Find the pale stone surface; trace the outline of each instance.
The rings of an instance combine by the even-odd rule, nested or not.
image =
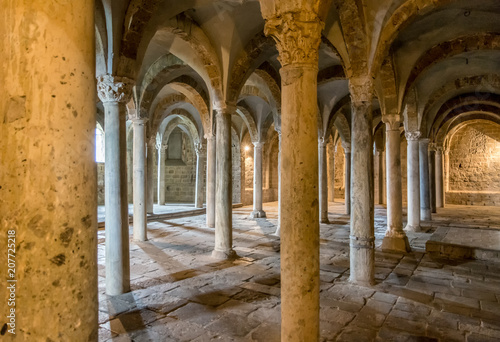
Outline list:
[[[206,192],[207,221],[207,226],[213,228],[215,227],[215,209],[216,187],[216,141],[215,136],[210,134],[206,136],[207,142],[207,176],[206,183],[207,181]]]
[[[196,168],[196,183],[195,190],[196,188],[195,201],[195,208],[203,208],[203,206],[205,195],[205,181],[204,183],[205,176],[207,151],[205,146],[201,144],[195,147],[197,159]]]
[[[266,217],[266,213],[263,211],[262,206],[263,201],[262,190],[263,186],[262,181],[262,157],[263,143],[259,142],[254,142],[254,165],[253,172],[254,170],[253,185],[253,207],[254,209],[250,215],[250,218],[262,218]]]
[[[2,96],[0,101],[0,229],[2,233],[0,259],[1,341],[96,341],[98,337],[97,314],[97,283],[96,218],[97,184],[94,148],[96,100],[94,33],[94,2],[78,0],[64,3],[50,1],[2,2],[0,29],[0,73]],[[16,255],[10,257],[10,262],[15,261],[15,277],[9,279],[8,266],[8,253],[13,253],[9,244],[15,245]],[[15,284],[15,307],[8,305],[11,284]],[[15,327],[3,325],[10,322],[9,309],[15,309]],[[15,229],[15,241],[8,241],[8,233]],[[5,330],[13,328],[15,335]],[[7,279],[18,280],[9,284]]]
[[[146,172],[147,179],[146,182],[146,209],[148,214],[153,214],[154,194],[154,162],[157,157],[155,157],[155,152],[156,150],[154,141],[150,140],[147,145],[146,163],[147,161]]]
[[[428,149],[429,145],[429,139],[424,138],[419,140],[419,166],[420,188],[420,219],[424,221],[431,221],[431,207],[429,175]]]
[[[347,215],[351,215],[351,145],[343,145],[344,149],[345,158],[344,167],[344,201]]]
[[[407,194],[408,194],[407,213],[408,217],[406,229],[408,231],[420,231],[420,189],[419,146],[419,142],[420,132],[406,132],[407,145],[407,185],[408,189]]]
[[[133,223],[134,231],[133,235],[135,240],[140,241],[147,241],[147,235],[146,190],[146,142],[145,137],[146,133],[145,124],[146,120],[140,119],[133,119],[133,126],[134,133],[133,150],[133,212]]]
[[[320,218],[320,223],[328,223],[328,183],[327,176],[328,178],[327,158],[327,143],[324,139],[320,139],[318,145],[319,167],[319,196]]]
[[[430,193],[431,213],[435,213],[437,212],[436,203],[436,163],[435,165],[436,159],[436,146],[433,142],[432,144],[429,144],[429,153],[428,157],[429,165],[429,183]]]
[[[444,200],[445,196],[444,187],[444,179],[443,156],[443,151],[442,147],[437,147],[435,155],[435,163],[436,171],[435,175],[436,193],[436,208],[444,208]]]
[[[157,145],[158,157],[158,166],[157,177],[158,181],[157,190],[158,194],[157,195],[157,205],[163,205],[167,202],[165,200],[167,195],[165,194],[166,190],[165,177],[165,165],[166,151],[169,145]]]

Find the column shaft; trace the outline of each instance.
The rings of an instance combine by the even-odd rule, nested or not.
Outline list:
[[[230,127],[231,114],[235,109],[231,107],[217,111],[216,119],[217,127],[216,141],[217,145],[217,153],[216,160],[217,164],[216,183],[215,223],[215,247],[212,256],[218,259],[230,259],[236,257],[236,254],[232,248],[232,159],[231,136],[231,125]]]
[[[197,162],[196,172],[195,205],[196,208],[203,208],[204,199],[205,195],[204,191],[205,187],[204,180],[204,172],[206,168],[206,148],[205,150],[201,144],[196,148]]]
[[[166,193],[165,172],[165,168],[166,152],[167,146],[162,145],[157,148],[158,154],[158,179],[157,192],[158,202],[157,200],[158,205],[165,205],[166,199]]]
[[[153,214],[154,212],[153,208],[154,200],[154,179],[153,181],[154,175],[154,163],[155,157],[154,153],[155,149],[154,144],[150,143],[147,146],[147,165],[146,169],[147,175],[146,173],[147,178],[146,185],[147,192],[146,193],[146,204],[147,214]]]
[[[420,139],[419,144],[420,185],[420,216],[421,220],[430,221],[431,219],[430,187],[429,180],[428,148],[429,144],[429,139]]]
[[[435,155],[435,160],[436,172],[435,176],[436,192],[436,208],[444,208],[444,179],[443,156],[443,152],[442,148],[437,148]]]
[[[206,135],[207,141],[207,172],[206,183],[207,181],[206,190],[206,208],[207,226],[211,228],[215,228],[215,210],[216,188],[216,141],[215,136],[211,135]]]
[[[385,204],[385,195],[384,197],[385,190],[384,181],[385,177],[384,166],[384,151],[382,150],[377,150],[377,161],[378,183],[378,204],[382,205]]]
[[[282,165],[281,156],[281,139],[282,141],[281,131],[278,132],[279,137],[279,141],[278,162],[278,220],[277,227],[276,231],[274,235],[280,237],[281,223],[281,215],[282,217],[281,210],[281,182],[282,184],[281,177],[281,163]]]
[[[147,241],[147,225],[146,202],[146,143],[145,136],[146,132],[144,120],[133,120],[134,137],[133,144],[133,232],[134,240],[141,241]]]
[[[332,143],[331,148],[328,149],[328,177],[327,175],[328,181],[328,201],[333,202],[334,202],[335,196],[335,147]]]
[[[346,215],[351,215],[351,152],[349,147],[348,151],[345,147],[344,149],[345,153],[345,170],[344,174],[345,180],[345,186],[344,190],[345,204]]]
[[[436,145],[432,144],[432,148],[429,151],[429,178],[431,205],[431,210],[432,214],[437,212],[436,207],[436,170],[435,157],[436,159],[435,152],[435,146]]]
[[[420,231],[420,181],[419,158],[419,143],[418,139],[421,134],[418,132],[406,132],[407,144],[407,191],[408,195],[407,212],[407,223],[406,230],[411,231]]]
[[[329,223],[328,216],[328,180],[327,157],[327,143],[323,139],[319,141],[318,147],[319,165],[319,195],[320,217],[320,223]]]
[[[95,158],[96,102],[95,93],[94,5],[92,1],[81,0],[67,2],[49,1],[2,1],[0,28],[0,87],[2,95],[0,102],[0,223],[1,238],[0,269],[1,326],[6,325],[7,331],[2,330],[1,341],[98,341],[97,311],[97,186]],[[15,307],[6,300],[15,293]]]
[[[257,142],[254,145],[254,166],[253,189],[253,211],[250,216],[252,218],[265,218],[267,214],[263,211],[262,186],[262,157],[263,143]]]

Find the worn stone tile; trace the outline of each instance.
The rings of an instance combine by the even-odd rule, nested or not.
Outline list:
[[[243,337],[259,325],[259,322],[249,317],[240,316],[235,314],[230,315],[225,315],[206,326],[205,328],[216,333],[230,336]]]
[[[180,320],[185,320],[204,326],[210,323],[218,318],[219,316],[214,308],[196,303],[188,303],[188,304],[170,313],[168,316]]]
[[[252,341],[281,342],[281,330],[279,325],[274,324],[262,323],[256,328],[251,332],[250,332],[248,336]]]

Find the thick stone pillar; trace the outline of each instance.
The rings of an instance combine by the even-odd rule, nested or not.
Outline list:
[[[387,251],[409,252],[410,248],[408,238],[403,230],[402,205],[402,180],[401,167],[400,132],[399,128],[400,124],[400,115],[383,115],[383,121],[386,126],[386,155],[387,203],[387,231],[382,243],[382,250]]]
[[[48,1],[2,1],[0,17],[0,87],[2,95],[0,99],[0,282],[2,341],[98,341],[97,312],[97,187],[95,155],[96,103],[95,94],[94,5],[92,1],[78,0],[68,2]],[[15,295],[15,302],[9,302],[10,295]]]
[[[154,151],[156,150],[155,145],[155,141],[151,139],[147,146],[147,161],[146,174],[147,178],[146,185],[147,192],[146,193],[147,197],[146,198],[146,204],[147,214],[153,214],[154,212],[153,208],[154,200],[154,179],[153,181],[154,175],[154,162],[155,158]]]
[[[351,215],[351,144],[347,143],[341,143],[344,150],[345,158],[344,183],[344,189],[345,205],[346,215]]]
[[[407,225],[405,229],[408,231],[420,231],[420,187],[419,144],[420,132],[406,132],[407,146],[407,194],[408,198],[407,205]]]
[[[443,156],[443,147],[436,147],[435,158],[435,166],[436,172],[435,176],[436,192],[436,208],[444,208],[444,179]]]
[[[207,140],[207,160],[206,193],[206,214],[207,226],[211,228],[215,228],[215,210],[216,188],[216,140],[215,136],[211,134],[207,134],[205,137]]]
[[[335,196],[335,159],[336,147],[333,143],[329,149],[328,147],[328,177],[327,175],[328,181],[328,201],[333,202],[334,202]]]
[[[130,291],[129,241],[129,225],[127,191],[126,158],[126,104],[131,96],[132,82],[125,78],[115,77],[108,74],[99,78],[98,87],[98,94],[105,107],[105,124],[106,128],[105,137],[105,198],[106,272],[106,294],[111,295],[117,295]]]
[[[436,189],[436,162],[435,164],[436,156],[436,146],[433,142],[429,146],[429,183],[430,187],[431,205],[431,210],[432,214],[437,212],[436,205],[436,196],[437,198]]]
[[[158,199],[157,201],[158,205],[165,205],[166,197],[165,168],[166,152],[169,145],[156,145],[158,157],[157,174],[158,172],[157,195]]]
[[[231,135],[231,114],[236,112],[236,108],[232,104],[222,109],[217,109],[216,120],[216,138],[217,150],[216,163],[217,167],[216,176],[216,191],[215,214],[215,246],[211,256],[218,259],[230,259],[238,257],[232,247],[232,158]]]
[[[278,131],[279,142],[278,163],[278,220],[276,232],[275,231],[274,235],[280,237],[281,217],[281,166],[282,162],[281,161],[281,142],[282,138],[281,131]]]
[[[429,177],[428,151],[429,143],[429,139],[425,138],[419,140],[419,146],[420,184],[420,216],[421,220],[428,221],[432,220],[431,215],[430,190]]]
[[[143,119],[133,119],[134,138],[133,143],[133,236],[136,241],[147,241],[147,224],[146,201],[146,138],[145,140],[146,131],[145,124],[147,120]]]
[[[381,205],[385,204],[385,188],[384,181],[385,177],[384,158],[384,150],[382,149],[377,149],[376,152],[376,163],[377,183],[378,195],[376,203]]]
[[[282,160],[280,213],[281,219],[281,305],[282,309],[281,338],[285,341],[303,341],[314,342],[319,340],[319,217],[318,194],[318,156],[317,141],[318,133],[317,110],[317,90],[318,52],[323,24],[315,14],[303,11],[285,13],[273,18],[267,18],[265,29],[266,35],[271,35],[276,40],[281,66],[280,72],[282,83],[282,107],[281,130],[282,134],[281,155]]]
[[[195,146],[195,150],[197,158],[196,178],[195,199],[195,208],[203,208],[203,206],[205,195],[204,191],[205,187],[204,182],[204,171],[206,167],[206,148],[201,142]]]
[[[254,166],[253,189],[253,210],[251,214],[250,213],[250,218],[265,218],[267,214],[263,211],[262,186],[262,152],[264,143],[260,142],[254,142]]]
[[[328,216],[328,180],[327,157],[327,141],[323,138],[319,140],[318,145],[319,167],[319,190],[320,222],[323,223],[329,223]]]
[[[367,77],[361,78],[351,78],[349,84],[352,103],[352,136],[351,140],[352,156],[351,170],[352,174],[351,184],[352,188],[351,205],[350,266],[350,282],[365,284],[374,284],[374,222],[373,157],[372,116],[372,106],[373,86],[371,78]]]

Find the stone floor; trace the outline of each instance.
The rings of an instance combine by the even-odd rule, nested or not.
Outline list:
[[[154,204],[153,209],[154,214],[166,214],[170,213],[177,212],[189,211],[195,209],[194,203],[170,203],[166,205],[160,205]],[[104,222],[105,218],[105,205],[98,205],[98,222]],[[133,204],[129,204],[129,216],[133,217]]]
[[[143,243],[131,242],[131,263],[132,293],[110,298],[104,294],[104,231],[99,231],[99,341],[258,341],[271,342],[280,340],[280,289],[279,254],[274,249],[276,238],[271,235],[276,227],[277,203],[269,203],[264,206],[269,219],[247,219],[251,206],[233,210],[234,227],[233,232],[235,250],[241,258],[232,262],[220,262],[209,257],[213,247],[214,231],[204,227],[205,215],[152,223],[148,224],[150,241]],[[330,203],[330,224],[321,225],[321,306],[320,317],[321,341],[500,341],[500,263],[469,260],[454,261],[434,260],[425,252],[425,243],[436,228],[450,225],[468,228],[488,226],[495,229],[500,227],[500,216],[498,208],[455,206],[439,210],[433,221],[423,223],[426,232],[408,234],[414,252],[408,254],[384,253],[379,249],[385,228],[385,209],[377,206],[375,219],[377,244],[376,257],[376,286],[364,287],[349,284],[349,227],[342,203]]]

